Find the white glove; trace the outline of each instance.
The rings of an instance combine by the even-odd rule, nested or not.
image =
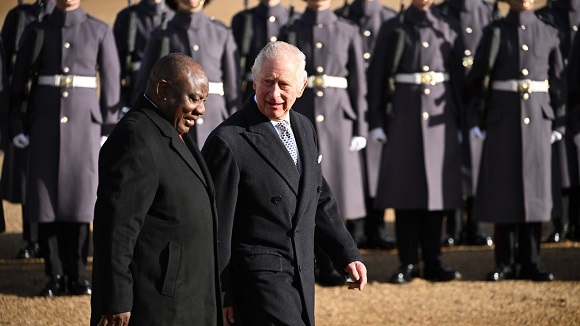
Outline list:
[[[552,131],[552,132],[550,140],[550,144],[552,144],[556,142],[561,140],[563,136],[562,135],[560,132],[556,131]]]
[[[27,147],[29,144],[29,138],[28,136],[23,134],[24,133],[20,133],[13,138],[13,143],[15,147],[20,148],[22,149]]]
[[[370,132],[370,136],[372,140],[381,144],[386,144],[387,142],[387,136],[384,131],[381,127],[379,127],[372,129]]]
[[[352,137],[349,150],[352,152],[356,152],[361,150],[365,148],[367,144],[367,142],[366,138],[359,136],[355,136],[353,137]]]
[[[477,126],[476,126],[470,129],[470,137],[475,138],[481,139],[485,139],[486,135],[485,131],[483,131]]]
[[[105,142],[107,141],[108,137],[109,136],[101,136],[100,141],[100,146],[102,147]]]
[[[580,150],[580,133],[579,133],[574,136],[574,142],[577,148]]]

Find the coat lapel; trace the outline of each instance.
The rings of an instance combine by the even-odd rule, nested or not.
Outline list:
[[[252,100],[248,100],[250,106],[246,107],[245,116],[248,128],[244,135],[246,138],[270,165],[277,171],[290,187],[294,193],[298,195],[298,191],[300,179],[300,175],[291,157],[275,130],[269,119],[262,114],[258,109],[257,104]]]
[[[162,134],[170,140],[169,147],[177,153],[186,163],[194,173],[208,189],[209,187],[207,180],[201,170],[200,166],[194,157],[194,150],[190,149],[185,143],[185,139],[192,141],[189,135],[185,135],[184,140],[181,140],[176,130],[170,125],[166,119],[162,117],[158,109],[148,100],[144,96],[141,96],[135,106],[144,108],[144,112],[158,128]]]

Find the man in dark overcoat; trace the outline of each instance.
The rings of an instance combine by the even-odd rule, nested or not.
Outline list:
[[[362,290],[367,281],[366,270],[358,250],[340,218],[337,202],[323,176],[321,164],[326,158],[319,152],[316,134],[311,122],[304,116],[294,111],[296,98],[301,96],[307,84],[304,55],[294,46],[279,41],[267,44],[257,58],[253,68],[253,85],[257,95],[245,103],[242,109],[233,115],[212,132],[202,150],[216,187],[219,222],[219,245],[222,288],[224,292],[224,314],[227,322],[245,325],[314,325],[314,247],[316,242],[332,259],[333,263],[352,278],[351,288]]]
[[[475,245],[492,245],[494,240],[481,230],[481,225],[472,219],[473,193],[473,178],[478,177],[473,175],[470,142],[465,124],[462,124],[462,139],[465,140],[461,143],[462,155],[462,171],[463,207],[446,216],[446,232],[442,240],[444,245],[451,246],[460,244]],[[446,0],[434,8],[442,14],[457,20],[460,25],[464,49],[461,61],[467,75],[471,69],[475,52],[483,33],[484,27],[494,20],[502,17],[497,5],[487,0]],[[478,151],[481,149],[473,149]]]
[[[171,54],[164,57],[153,67],[146,92],[140,96],[133,108],[119,122],[100,152],[98,200],[95,207],[93,285],[91,325],[97,325],[101,319],[108,322],[118,320],[129,321],[129,325],[222,325],[222,318],[217,247],[217,217],[212,179],[196,144],[187,132],[206,111],[204,102],[208,95],[208,80],[202,67],[190,57],[183,54]]]
[[[137,3],[123,9],[116,16],[113,27],[113,31],[115,39],[122,70],[121,79],[122,86],[121,93],[121,101],[124,106],[123,111],[126,112],[131,104],[131,96],[132,86],[135,81],[143,59],[145,47],[151,32],[154,28],[161,25],[163,19],[169,20],[173,16],[174,12],[162,4],[162,0],[142,0]]]
[[[254,94],[252,82],[251,68],[256,57],[260,50],[269,42],[276,41],[281,28],[286,24],[290,18],[290,11],[282,5],[280,0],[260,0],[257,6],[240,11],[233,16],[231,23],[231,27],[237,46],[240,57],[242,101],[246,100]],[[247,50],[244,50],[244,43],[247,43]]]
[[[37,258],[41,257],[39,238],[38,223],[31,221],[27,214],[25,198],[25,172],[27,164],[27,149],[15,146],[11,141],[14,134],[9,130],[9,110],[7,105],[0,113],[1,124],[0,147],[4,149],[4,156],[2,168],[2,179],[1,184],[3,199],[21,205],[22,218],[23,240],[28,243],[17,252],[16,257],[20,259]],[[0,33],[4,41],[6,57],[6,82],[8,87],[12,79],[14,65],[19,43],[26,26],[49,13],[54,9],[55,0],[48,0],[43,2],[39,1],[30,4],[22,3],[10,10],[7,14]],[[4,91],[9,95],[9,87]]]
[[[396,217],[395,227],[400,266],[389,280],[394,283],[405,283],[420,275],[418,249],[420,244],[425,266],[423,276],[427,279],[446,281],[460,278],[460,273],[444,265],[441,259],[441,227],[444,214],[461,206],[460,162],[461,163],[459,134],[462,109],[461,86],[465,74],[461,62],[463,50],[459,28],[456,22],[431,9],[432,1],[414,0],[404,14],[402,25],[398,17],[383,23],[369,68],[369,104],[370,138],[384,144],[375,205],[379,209],[394,208]],[[400,60],[394,60],[397,43],[403,43]]]
[[[14,69],[11,108],[14,118],[10,123],[15,136],[12,140],[22,146],[28,145],[29,162],[27,171],[26,202],[29,218],[39,223],[42,252],[45,260],[45,273],[50,279],[39,295],[54,296],[65,291],[65,275],[68,279],[68,292],[72,294],[90,294],[90,287],[85,277],[89,240],[89,225],[92,221],[98,179],[97,172],[98,152],[101,144],[118,119],[119,85],[119,64],[112,30],[107,24],[85,13],[80,7],[80,0],[57,0],[54,11],[45,17],[41,24],[28,26],[24,33]],[[37,72],[33,94],[26,99],[32,102],[24,116],[20,110],[29,71]],[[36,40],[42,35],[42,46],[36,62],[31,62]]]
[[[395,248],[395,242],[386,232],[384,218],[384,210],[374,208],[374,201],[377,186],[382,144],[375,142],[367,142],[367,146],[362,150],[365,184],[365,207],[367,215],[364,219],[350,220],[348,226],[351,234],[359,246],[370,248],[391,249]],[[355,0],[351,4],[347,4],[336,11],[337,15],[353,22],[357,25],[362,39],[364,67],[368,77],[368,67],[382,23],[396,16],[395,11],[374,0]],[[368,125],[368,111],[365,116]],[[373,81],[367,80],[367,84]]]
[[[160,46],[163,42],[163,37],[168,37],[169,47],[169,52],[180,52],[191,56],[203,66],[209,79],[209,94],[206,105],[212,109],[207,112],[190,131],[190,133],[201,149],[210,132],[226,118],[238,109],[241,103],[239,93],[239,71],[237,49],[231,30],[220,21],[205,14],[203,10],[204,5],[208,5],[210,1],[197,0],[193,1],[177,0],[167,0],[166,4],[175,11],[175,16],[169,21],[166,31],[159,26],[153,31],[146,46],[141,68],[136,81],[133,98],[144,90],[150,70],[159,57]]]
[[[555,141],[552,145],[553,167],[553,194],[552,229],[546,238],[545,242],[563,242],[569,234],[571,238],[580,241],[580,175],[577,149],[574,143],[573,132],[567,132],[571,127],[571,121],[566,121],[566,132],[560,141]],[[580,21],[580,0],[561,0],[555,1],[551,0],[543,7],[535,12],[538,16],[558,29],[560,41],[560,50],[566,68],[572,58],[570,50],[575,39]]]
[[[566,133],[567,137],[571,137],[572,141],[576,147],[576,154],[580,165],[580,38],[575,38],[571,48],[568,65],[568,97],[567,106],[570,117],[569,118],[569,124]],[[570,228],[569,238],[574,241],[579,242],[580,240],[580,215],[570,215]],[[574,203],[570,202],[570,206]]]
[[[553,275],[543,270],[539,262],[541,223],[550,220],[552,205],[552,148],[551,143],[564,133],[565,117],[566,83],[557,29],[540,20],[533,12],[533,0],[509,0],[510,10],[506,17],[492,23],[485,29],[468,82],[467,97],[469,101],[481,96],[482,84],[486,74],[493,35],[500,35],[499,48],[491,74],[488,91],[488,104],[485,112],[468,111],[471,137],[485,138],[482,154],[481,164],[473,210],[474,220],[495,223],[495,252],[496,268],[485,277],[491,281],[515,278],[549,281],[553,279]],[[521,267],[518,275],[517,264]]]

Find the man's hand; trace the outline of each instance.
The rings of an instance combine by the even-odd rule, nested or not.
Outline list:
[[[360,151],[361,150],[365,148],[367,144],[367,142],[366,138],[359,136],[353,136],[351,140],[349,151],[354,152]]]
[[[348,283],[348,288],[353,289],[358,288],[361,292],[367,283],[367,270],[365,266],[361,261],[355,261],[348,264],[344,270],[353,277],[354,283]]]
[[[370,132],[370,136],[372,140],[381,144],[386,144],[387,142],[387,136],[384,131],[381,127],[379,127],[372,129]]]
[[[563,137],[561,133],[557,131],[552,131],[550,142],[550,144],[552,144],[561,140],[562,140],[562,136]]]
[[[477,126],[476,126],[470,129],[470,137],[480,139],[485,139],[486,135],[484,131],[483,131]]]
[[[18,148],[22,148],[20,149],[26,148],[29,144],[29,138],[28,136],[23,134],[24,133],[20,133],[13,138],[13,145]]]
[[[122,312],[124,313],[112,314],[107,314],[103,315],[99,323],[98,322],[98,326],[128,326],[131,313],[129,312]]]
[[[233,324],[235,323],[234,316],[234,311],[233,306],[226,306],[228,307],[223,307],[223,324],[224,326],[228,326]]]

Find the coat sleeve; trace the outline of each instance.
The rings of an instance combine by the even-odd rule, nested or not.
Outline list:
[[[218,248],[219,254],[220,276],[221,278],[223,305],[228,306],[232,304],[231,289],[231,272],[230,267],[232,235],[236,208],[236,204],[238,197],[238,185],[240,181],[240,176],[239,169],[232,151],[228,144],[222,137],[215,135],[211,135],[206,141],[202,150],[202,154],[206,162],[215,186],[216,199],[218,215],[218,236],[219,244]]]
[[[99,47],[98,63],[100,83],[100,104],[103,120],[102,135],[108,135],[111,131],[119,119],[120,89],[120,64],[114,37],[111,28],[107,26],[105,30],[104,36]]]
[[[115,130],[100,152],[99,167],[99,184],[95,209],[93,234],[94,244],[93,280],[96,292],[93,300],[97,300],[102,313],[111,313],[131,311],[133,300],[133,279],[129,266],[133,257],[135,245],[146,216],[155,197],[158,184],[158,173],[147,139],[140,133],[124,130]]]

